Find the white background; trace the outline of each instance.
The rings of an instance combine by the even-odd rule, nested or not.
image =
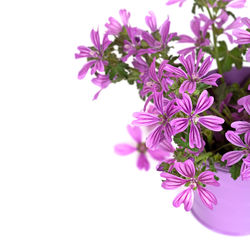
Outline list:
[[[132,112],[141,110],[143,103],[139,100],[135,86],[129,86],[124,82],[111,86],[100,94],[98,101],[93,102],[92,97],[99,89],[90,82],[90,76],[81,81],[77,80],[77,74],[85,61],[73,59],[78,45],[91,45],[89,34],[91,29],[99,27],[101,32],[105,31],[104,24],[110,15],[119,18],[118,12],[122,7],[127,9],[132,13],[130,24],[145,27],[144,18],[150,9],[157,14],[160,25],[169,14],[172,22],[170,31],[190,32],[189,25],[191,4],[188,0],[180,10],[177,6],[166,7],[164,0],[148,1],[129,0],[125,1],[114,0],[70,1],[13,1],[0,2],[0,182],[0,250],[38,249],[55,250],[60,249],[109,250],[190,249],[249,249],[250,237],[233,237],[217,234],[205,228],[195,220],[191,214],[184,211],[183,207],[176,209],[172,207],[172,201],[176,193],[164,190],[160,187],[161,179],[153,163],[149,172],[139,171],[135,165],[136,155],[122,158],[114,154],[113,147],[116,143],[131,141],[125,127],[132,119]],[[246,16],[249,8],[239,12]]]

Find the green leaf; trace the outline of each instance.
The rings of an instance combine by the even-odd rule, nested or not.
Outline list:
[[[236,164],[230,167],[231,178],[232,177],[235,181],[240,175],[241,166],[239,166],[239,164]]]

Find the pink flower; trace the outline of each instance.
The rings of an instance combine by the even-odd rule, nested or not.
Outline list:
[[[156,96],[158,92],[162,94],[163,91],[167,92],[168,91],[168,87],[173,84],[173,80],[172,80],[164,74],[164,70],[166,65],[168,62],[167,60],[162,61],[162,63],[160,64],[158,72],[156,74],[156,58],[154,57],[153,61],[150,66],[148,72],[147,71],[148,78],[145,79],[148,81],[144,81],[143,87],[139,94],[143,97],[144,97],[148,94],[150,94],[147,99],[144,106],[144,110],[146,110],[147,105],[152,98],[155,98],[155,94]]]
[[[199,97],[194,111],[193,113],[193,108],[191,99],[189,95],[185,93],[183,95],[183,100],[177,99],[177,103],[183,113],[184,113],[189,117],[185,118],[176,118],[171,121],[171,125],[173,125],[175,130],[176,134],[184,131],[190,124],[189,143],[191,149],[195,147],[199,148],[203,147],[200,132],[200,124],[209,129],[213,131],[221,131],[222,129],[221,123],[222,124],[224,123],[224,119],[216,116],[211,115],[205,116],[200,116],[199,114],[210,108],[214,102],[214,98],[212,96],[208,97],[208,93],[207,90],[204,90]]]
[[[77,59],[86,57],[91,59],[83,66],[78,75],[78,79],[83,79],[86,75],[89,69],[92,68],[91,70],[91,74],[93,74],[98,71],[103,73],[104,69],[104,66],[108,64],[108,62],[103,59],[104,53],[104,52],[110,44],[111,42],[109,40],[107,35],[104,35],[102,44],[101,45],[100,40],[99,31],[92,30],[91,33],[91,39],[95,49],[91,49],[85,46],[79,46],[78,49],[81,52],[75,54],[75,58]]]
[[[146,156],[146,153],[150,153],[148,154],[154,159],[158,161],[161,161],[165,159],[169,154],[168,152],[162,149],[152,150],[147,148],[144,142],[142,142],[142,132],[140,128],[138,127],[128,125],[127,128],[128,131],[131,136],[135,141],[137,146],[133,146],[129,144],[124,143],[115,145],[115,152],[118,154],[123,156],[128,155],[136,151],[140,153],[139,154],[137,161],[137,165],[138,169],[142,170],[143,169],[147,171],[149,170],[150,166],[149,162]]]
[[[212,60],[210,56],[205,59],[201,65],[199,69],[198,68],[202,58],[203,58],[204,53],[200,50],[198,54],[197,60],[195,64],[195,55],[194,51],[185,58],[182,54],[179,58],[180,63],[186,68],[187,73],[181,69],[168,64],[168,65],[165,66],[165,70],[174,74],[178,78],[184,78],[185,80],[181,85],[179,91],[180,93],[184,93],[186,91],[191,94],[196,90],[196,85],[201,82],[208,85],[217,86],[216,81],[217,79],[221,77],[221,75],[216,73],[207,76],[207,74],[212,64],[213,58]]]
[[[204,47],[202,46],[207,46],[210,44],[210,40],[206,38],[208,28],[212,23],[213,22],[209,19],[202,20],[201,18],[194,17],[190,24],[192,32],[194,33],[195,37],[193,38],[187,35],[180,35],[179,38],[179,43],[191,43],[194,45],[192,46],[178,51],[179,54],[181,54],[185,55],[191,52],[197,48]],[[205,23],[203,27],[201,27],[201,21],[204,21]]]
[[[173,130],[171,124],[170,126],[170,121],[172,116],[179,111],[179,108],[174,105],[174,101],[169,101],[165,106],[163,97],[161,93],[156,93],[155,96],[154,100],[155,106],[155,111],[153,114],[145,112],[138,112],[133,114],[136,119],[132,123],[133,125],[138,126],[150,126],[154,125],[155,127],[153,131],[151,132],[147,138],[146,143],[147,147],[151,149],[155,149],[162,140],[165,139],[169,142],[171,142],[171,138],[173,134]]]
[[[160,176],[167,179],[162,183],[162,187],[169,190],[178,188],[184,185],[188,187],[183,191],[177,195],[173,202],[174,207],[179,207],[183,203],[186,211],[190,211],[192,207],[193,203],[194,195],[194,190],[197,190],[198,194],[202,201],[208,208],[213,209],[213,205],[217,205],[217,200],[215,196],[211,192],[204,188],[204,185],[208,185],[219,186],[219,183],[214,179],[215,173],[208,171],[203,172],[196,176],[196,172],[194,164],[191,160],[187,160],[183,163],[179,162],[179,163],[174,165],[178,173],[184,177],[184,178],[179,177],[169,173],[162,172]]]

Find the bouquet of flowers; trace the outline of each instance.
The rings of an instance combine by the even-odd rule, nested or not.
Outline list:
[[[79,53],[74,54],[76,58],[87,58],[86,62],[78,74],[78,79],[83,79],[89,71],[94,76],[92,82],[101,88],[92,99],[97,99],[101,91],[111,84],[123,81],[136,85],[140,98],[144,100],[145,104],[142,110],[133,114],[134,118],[132,124],[127,127],[129,133],[138,145],[119,144],[115,146],[115,151],[121,155],[127,155],[135,151],[139,152],[137,163],[139,169],[148,170],[150,166],[146,153],[158,161],[157,168],[162,178],[162,187],[167,190],[184,187],[174,200],[173,205],[178,208],[183,202],[186,211],[191,210],[195,191],[204,205],[211,209],[218,203],[214,194],[205,187],[210,185],[219,186],[221,182],[215,173],[222,168],[228,169],[233,179],[240,178],[244,181],[250,180],[250,68],[243,67],[243,63],[250,60],[250,19],[246,17],[236,17],[232,10],[244,7],[246,0],[194,0],[192,11],[194,16],[191,22],[193,37],[173,31],[169,17],[158,27],[156,15],[151,11],[145,18],[147,30],[130,25],[130,13],[124,9],[120,10],[121,23],[111,16],[105,25],[106,31],[101,40],[99,30],[92,30],[90,35],[93,46],[78,46]],[[246,71],[245,78],[240,80],[227,79],[227,72],[233,72],[241,69]],[[147,137],[145,142],[142,141],[142,132],[140,127],[147,127]],[[181,6],[185,0],[170,0],[165,4],[169,5],[177,3]],[[210,71],[213,60],[217,61],[217,70]],[[185,46],[176,53],[173,48],[180,44]]]

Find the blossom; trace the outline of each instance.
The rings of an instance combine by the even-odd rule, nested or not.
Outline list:
[[[233,165],[238,162],[244,157],[246,156],[247,157],[243,159],[243,163],[247,164],[245,165],[250,165],[250,131],[246,132],[244,139],[245,143],[242,141],[240,137],[236,132],[232,131],[227,131],[225,134],[227,140],[234,145],[244,149],[240,150],[237,150],[228,152],[223,155],[221,160],[224,161],[226,160],[227,162],[227,166],[229,166]]]
[[[200,124],[207,128],[213,131],[221,131],[223,126],[219,125],[224,123],[224,119],[213,115],[203,116],[198,115],[211,107],[215,99],[211,95],[209,98],[207,90],[204,90],[199,97],[194,111],[193,111],[192,103],[191,99],[189,95],[183,92],[183,99],[177,99],[177,103],[183,113],[184,113],[189,117],[185,118],[176,118],[171,121],[171,125],[174,125],[175,133],[179,133],[184,131],[190,124],[189,143],[190,149],[195,147],[200,148],[202,147],[202,142],[200,132]]]
[[[206,37],[207,31],[209,27],[212,23],[213,22],[209,19],[208,18],[204,20],[205,22],[204,26],[202,27],[201,28],[201,23],[202,19],[197,17],[194,17],[190,24],[192,32],[194,33],[195,37],[196,38],[193,38],[187,35],[180,35],[179,38],[180,38],[178,42],[181,43],[192,43],[195,45],[178,51],[179,54],[181,54],[185,55],[194,50],[197,48],[204,47],[202,46],[207,46],[210,44],[210,40],[207,38]]]
[[[129,133],[136,143],[136,147],[129,144],[124,143],[115,145],[115,152],[120,155],[124,156],[132,153],[136,151],[140,153],[139,154],[137,161],[137,167],[141,170],[143,169],[147,171],[150,167],[149,161],[148,160],[146,154],[147,152],[154,159],[160,161],[164,160],[168,155],[169,153],[161,149],[154,150],[147,148],[144,142],[142,142],[142,132],[140,128],[138,127],[134,127],[129,125],[128,124],[127,129]]]
[[[125,40],[124,41],[124,45],[123,49],[126,54],[122,59],[123,62],[126,62],[129,57],[133,55],[135,56],[139,54],[139,50],[136,48],[140,46],[141,42],[141,38],[140,38],[142,31],[139,29],[135,27],[127,27],[127,33],[130,40],[131,41]],[[147,53],[146,49],[144,52],[145,53]],[[142,54],[144,53],[140,53]]]
[[[147,105],[152,98],[154,98],[155,94],[159,92],[160,93],[164,92],[163,91],[167,92],[168,90],[168,86],[173,84],[173,81],[168,77],[163,75],[165,67],[169,61],[165,60],[160,64],[159,69],[157,74],[156,71],[156,58],[154,58],[153,61],[150,66],[148,73],[149,78],[147,78],[147,81],[144,81],[143,87],[139,94],[143,97],[144,97],[148,94],[151,93],[147,100],[146,101],[144,106],[144,110],[145,110]]]
[[[156,40],[152,35],[147,32],[146,31],[142,32],[142,37],[147,43],[150,47],[150,49],[147,49],[147,52],[150,53],[156,53],[166,48],[168,44],[172,39],[175,36],[177,36],[177,33],[170,33],[170,22],[168,17],[167,19],[161,26],[159,30],[160,36],[161,36],[160,41]],[[155,29],[155,26],[152,26],[151,28]],[[150,25],[153,25],[153,20],[151,24],[150,22]],[[155,21],[155,25],[156,25],[156,19]],[[151,19],[153,19],[152,17]]]
[[[162,172],[160,176],[167,179],[162,183],[162,188],[169,190],[175,189],[182,186],[187,186],[186,189],[177,195],[173,202],[174,207],[179,207],[183,203],[186,211],[190,211],[192,207],[193,203],[194,195],[194,190],[197,190],[199,196],[202,201],[208,208],[213,209],[213,205],[217,205],[217,200],[215,196],[209,191],[202,186],[207,185],[219,186],[219,183],[215,179],[215,173],[209,171],[205,171],[201,173],[197,176],[194,164],[191,160],[186,160],[185,162],[176,164],[176,169],[178,173],[182,176],[182,178],[169,173]]]
[[[110,44],[111,42],[109,40],[107,35],[104,35],[102,45],[100,42],[99,30],[96,31],[93,29],[90,36],[95,49],[91,49],[85,46],[79,46],[78,49],[81,52],[75,54],[76,59],[85,57],[90,59],[83,67],[80,71],[78,75],[78,79],[83,79],[86,75],[89,69],[92,67],[91,72],[91,74],[93,74],[97,71],[102,72],[104,71],[104,66],[108,64],[108,62],[103,59],[104,53],[104,52]]]
[[[201,83],[201,82],[205,84],[215,86],[219,86],[216,84],[216,80],[221,77],[221,75],[216,73],[215,73],[208,75],[207,74],[212,64],[213,59],[209,56],[204,60],[200,67],[199,66],[200,62],[203,57],[204,53],[200,50],[198,54],[196,64],[195,61],[195,55],[194,51],[185,58],[182,54],[179,58],[179,60],[186,70],[186,72],[181,69],[168,64],[164,68],[169,72],[173,73],[178,78],[184,78],[185,80],[181,85],[179,91],[180,93],[184,93],[186,91],[191,94],[195,91],[197,83]]]
[[[97,77],[92,79],[92,82],[101,88],[98,92],[94,95],[93,100],[96,100],[97,99],[99,95],[102,90],[108,87],[111,82],[108,75],[106,75],[98,74]]]
[[[106,23],[105,26],[108,29],[106,33],[108,34],[117,35],[122,31],[122,26],[115,18],[111,17],[108,18],[110,19],[108,19],[110,23]],[[123,9],[119,11],[120,17],[124,26],[127,26],[128,24],[129,19],[130,17],[130,13],[126,11],[128,10]]]
[[[156,109],[154,113],[141,112],[137,112],[133,114],[136,119],[132,123],[133,125],[138,126],[150,126],[154,125],[155,127],[154,129],[147,138],[146,142],[146,146],[153,149],[157,147],[160,142],[164,139],[168,140],[166,141],[171,141],[171,138],[173,134],[173,130],[171,124],[170,126],[170,121],[172,116],[179,111],[179,108],[174,105],[174,101],[169,101],[165,106],[162,94],[158,93],[155,95],[154,104]]]

